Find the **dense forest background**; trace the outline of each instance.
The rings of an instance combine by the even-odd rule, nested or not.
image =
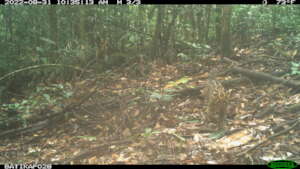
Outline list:
[[[2,76],[17,69],[29,66],[43,64],[61,64],[78,66],[85,69],[90,69],[96,72],[101,72],[125,64],[129,65],[140,59],[147,61],[160,60],[166,63],[170,63],[180,60],[188,61],[194,59],[200,59],[206,56],[212,50],[226,56],[234,56],[232,52],[234,47],[247,48],[251,42],[257,39],[266,39],[276,35],[288,35],[291,39],[286,43],[291,43],[290,47],[296,48],[299,40],[298,32],[300,23],[298,6],[242,6],[218,5],[166,6],[93,6],[81,7],[75,6],[65,7],[45,6],[41,7],[27,6],[5,6],[0,9],[2,26],[0,32],[1,37],[0,46],[1,50],[0,67]],[[5,91],[14,93],[29,85],[33,85],[43,80],[51,80],[55,81],[61,79],[65,80],[70,79],[77,75],[74,71],[67,68],[50,68],[36,71],[26,72],[12,79],[1,81],[1,96],[6,95]],[[268,45],[282,53],[278,46],[280,42],[274,42],[270,38],[268,44],[262,44],[258,41],[257,45]]]
[[[284,6],[242,5],[176,5],[102,6],[1,6],[0,11],[0,20],[1,24],[0,33],[0,99],[1,104],[0,123],[0,136],[4,137],[18,133],[27,134],[53,125],[49,119],[55,119],[56,123],[62,119],[71,123],[73,111],[82,113],[103,112],[96,118],[100,118],[103,133],[111,133],[102,135],[114,140],[116,135],[128,137],[137,133],[134,128],[142,128],[145,135],[150,136],[155,125],[160,116],[150,118],[153,123],[144,128],[135,122],[145,123],[142,119],[149,116],[140,112],[165,112],[172,107],[175,112],[180,109],[174,107],[186,105],[185,101],[174,100],[175,94],[163,94],[165,89],[190,81],[194,78],[208,78],[206,73],[216,67],[220,73],[230,68],[232,72],[243,74],[249,78],[265,79],[277,83],[287,85],[290,89],[286,89],[293,94],[299,92],[299,82],[284,80],[292,78],[296,81],[299,77],[300,55],[299,51],[300,43],[300,7],[295,5]],[[278,109],[266,104],[256,102],[272,91],[271,89],[248,91],[254,87],[248,86],[248,90],[243,93],[236,92],[238,98],[244,95],[248,102],[252,102],[261,106],[247,105],[258,111],[247,109],[244,103],[235,103],[246,112],[257,112],[268,113]],[[181,95],[200,95],[202,88],[198,86],[197,91],[191,88],[176,92],[176,96]],[[99,99],[91,103],[86,103],[99,89]],[[78,157],[71,159],[67,162],[83,159],[89,153],[85,152]],[[96,136],[83,136],[79,138],[94,142]],[[23,155],[18,155],[11,159],[21,159],[26,163],[25,150]],[[222,162],[248,163],[248,160],[240,161],[233,159]],[[89,128],[87,133],[80,135],[93,135],[95,126]],[[256,92],[263,92],[256,95],[249,101],[250,95]],[[294,112],[300,108],[296,105],[290,110]],[[275,93],[283,97],[282,92],[274,89]],[[89,163],[102,163],[93,158]],[[272,102],[272,98],[280,99],[269,95],[268,103]],[[148,103],[141,102],[142,98],[149,98]],[[49,156],[43,156],[41,161],[46,162]],[[105,93],[108,87],[116,87],[110,89],[110,94]],[[160,161],[143,162],[144,163],[164,163]],[[232,86],[224,82],[225,88]],[[184,140],[180,136],[175,135],[177,139]],[[180,159],[184,159],[185,155],[180,154]],[[59,163],[66,162],[61,157]],[[174,159],[168,163],[177,163]],[[195,163],[187,160],[183,163]],[[88,157],[95,157],[95,152]],[[80,125],[75,124],[76,131]],[[250,70],[259,72],[256,75]],[[246,99],[235,99],[241,102]],[[208,162],[199,160],[201,164]],[[231,80],[225,77],[221,80]],[[251,85],[256,85],[252,79]],[[33,153],[33,159],[38,157]],[[82,120],[85,115],[78,117]],[[93,123],[89,121],[85,126]],[[158,103],[152,100],[159,99]],[[133,111],[134,115],[127,113]],[[51,138],[51,133],[46,135]]]

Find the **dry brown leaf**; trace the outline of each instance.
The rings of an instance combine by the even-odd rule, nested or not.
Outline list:
[[[128,137],[131,136],[131,132],[129,128],[126,128],[122,133],[124,137]]]
[[[133,114],[135,117],[139,115],[140,113],[140,112],[137,108],[133,113]]]
[[[122,85],[121,84],[117,84],[115,87],[118,89],[121,89],[122,87]]]
[[[242,130],[229,136],[228,137],[224,137],[217,141],[217,142],[219,145],[217,146],[225,149],[227,149],[240,146],[245,144],[253,140],[253,137],[250,131],[246,130]]]
[[[88,162],[89,164],[93,164],[97,163],[97,158],[98,157],[94,156],[90,158],[89,157]]]

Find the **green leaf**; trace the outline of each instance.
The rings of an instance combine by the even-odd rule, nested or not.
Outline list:
[[[204,45],[205,48],[209,49],[212,48],[208,45]]]
[[[38,104],[39,103],[35,100],[32,100],[32,101],[31,105],[34,106]]]
[[[21,104],[23,104],[23,105],[28,103],[28,100],[23,100]]]
[[[14,106],[16,108],[17,108],[21,105],[19,103],[15,103]]]
[[[181,136],[174,133],[173,134],[173,135],[182,141],[186,141],[186,139]]]
[[[298,69],[298,67],[291,67],[291,70],[297,71]]]
[[[222,138],[225,134],[225,132],[227,131],[224,130],[220,131],[213,133],[209,136],[211,139],[217,139]]]
[[[142,136],[147,137],[151,136],[152,129],[150,128],[146,128],[144,133],[142,133]]]
[[[186,58],[188,56],[186,54],[182,53],[178,53],[177,56],[179,57]]]
[[[41,37],[40,38],[40,39],[47,43],[54,45],[57,44],[55,42],[47,38]]]
[[[163,90],[168,93],[172,93],[177,91],[177,90],[172,88],[168,88],[168,89]]]
[[[295,62],[291,62],[292,66],[295,67],[299,67],[300,65],[300,64]]]
[[[161,100],[167,102],[169,102],[173,100],[173,95],[168,95],[166,94],[162,96]]]
[[[152,92],[150,96],[151,99],[161,99],[162,95],[158,93],[154,92]]]
[[[41,57],[41,60],[43,64],[47,64],[48,63],[48,59],[45,57]]]
[[[44,52],[44,49],[40,47],[36,47],[36,50],[39,52]]]
[[[72,91],[69,91],[65,92],[65,97],[68,98],[72,96],[73,94],[73,92]]]
[[[183,84],[188,82],[188,81],[192,79],[188,77],[184,77],[180,79],[179,78],[178,83],[183,83]]]
[[[184,122],[191,123],[197,123],[201,121],[199,120],[187,120]]]
[[[153,134],[158,134],[161,132],[157,131],[153,131],[152,128],[146,128],[144,133],[142,133],[143,138],[144,137],[148,137],[152,135]]]
[[[51,99],[50,95],[47,94],[43,94],[43,95],[47,100],[49,103],[51,100]]]
[[[291,75],[295,75],[299,73],[298,71],[292,71]]]
[[[61,90],[62,89],[64,88],[63,84],[58,84],[58,86]]]
[[[151,133],[152,132],[152,128],[146,128],[145,131],[145,133]]]
[[[39,92],[43,89],[41,87],[37,87],[36,90],[38,92]]]
[[[98,139],[96,137],[92,136],[78,136],[76,137],[81,138],[88,141],[95,141]]]

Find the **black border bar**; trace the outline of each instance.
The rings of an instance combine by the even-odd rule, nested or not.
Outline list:
[[[132,4],[130,5],[149,4],[251,4],[266,5],[275,4],[280,5],[284,5],[299,4],[300,0],[0,0],[1,4],[22,5],[22,4],[26,5],[37,4],[48,4],[69,5],[91,5],[93,4],[98,5],[113,4],[117,4],[118,1],[120,5],[127,5]]]

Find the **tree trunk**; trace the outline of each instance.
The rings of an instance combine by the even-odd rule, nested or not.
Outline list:
[[[54,44],[49,44],[51,45],[50,50],[50,57],[48,58],[54,57],[55,51],[57,51],[58,43],[59,42],[58,39],[58,20],[56,6],[49,6],[48,9],[49,24],[50,28],[50,39],[54,42],[56,43]]]
[[[222,36],[221,41],[222,39],[221,46],[221,53],[223,57],[229,57],[230,59],[232,52],[231,35],[231,29],[230,24],[231,26],[231,21],[232,7],[228,5],[224,5],[223,8],[222,25],[223,27],[221,35]]]
[[[203,42],[206,43],[208,42],[208,38],[209,30],[210,23],[211,9],[212,6],[211,5],[207,5],[205,12],[206,12],[206,23],[204,33],[204,38]]]
[[[163,25],[162,27],[163,21],[163,16],[165,8],[165,6],[157,6],[157,16],[156,23],[155,32],[153,40],[152,49],[152,56],[150,56],[154,59],[158,59],[161,54],[161,50],[162,34]]]
[[[216,21],[215,27],[216,25],[215,29],[216,33],[216,39],[217,45],[220,45],[221,43],[221,39],[222,25],[221,26],[222,22],[221,23],[222,15],[222,7],[220,6],[216,6],[216,18],[215,23]]]
[[[197,41],[196,40],[196,27],[197,29],[196,21],[194,15],[195,17],[195,11],[193,7],[194,6],[190,6],[190,11],[188,13],[189,17],[188,17],[190,21],[192,29],[190,33],[191,38],[190,38],[192,41],[193,42]]]
[[[203,32],[204,29],[202,25],[203,25],[203,12],[202,8],[200,8],[197,14],[197,18],[198,32],[198,36],[197,34],[198,38],[198,42],[201,43],[202,43],[204,38],[202,37],[205,36]]]

